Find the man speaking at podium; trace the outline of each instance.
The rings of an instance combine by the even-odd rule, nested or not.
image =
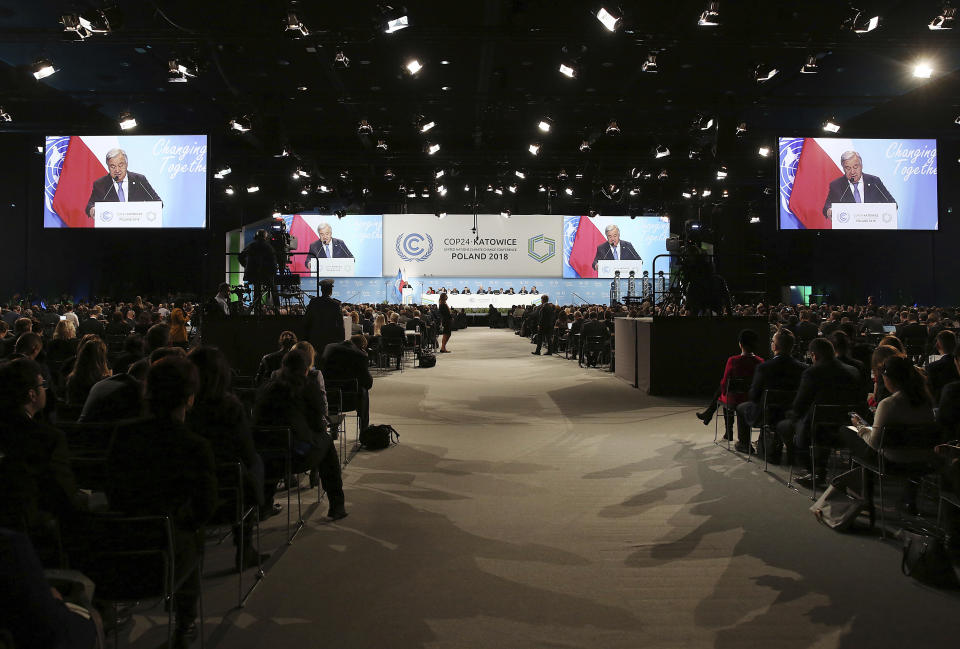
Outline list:
[[[858,152],[850,150],[843,153],[840,160],[844,175],[830,182],[828,193],[823,209],[823,214],[827,219],[832,219],[832,203],[896,203],[881,181],[879,177],[862,173],[862,159]]]
[[[604,231],[607,241],[598,246],[595,257],[592,264],[592,268],[596,271],[599,260],[641,260],[640,256],[630,242],[620,239],[620,232],[618,226],[611,224],[606,227]]]
[[[332,237],[332,227],[326,222],[318,224],[317,231],[319,239],[310,244],[309,253],[311,257],[332,259],[333,258],[353,258],[354,256],[346,245],[343,240]]]
[[[125,150],[114,148],[107,152],[105,159],[109,174],[94,181],[90,197],[87,204],[86,213],[91,218],[95,218],[95,202],[125,202],[154,201],[163,202],[144,175],[128,171],[128,159]]]

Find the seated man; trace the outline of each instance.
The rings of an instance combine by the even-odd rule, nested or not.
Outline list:
[[[390,322],[382,326],[381,333],[383,344],[390,340],[399,341],[401,346],[405,344],[406,337],[405,330],[399,323],[399,315],[393,312],[390,316]],[[400,369],[401,358],[397,357],[397,369]]]
[[[327,345],[323,352],[321,362],[323,376],[326,381],[356,380],[359,388],[359,402],[357,406],[357,410],[361,431],[369,426],[369,396],[368,391],[372,388],[373,380],[369,370],[369,361],[366,352],[366,340],[363,336],[353,335],[350,340]]]
[[[256,373],[254,381],[257,386],[261,385],[266,382],[275,371],[280,369],[283,357],[298,342],[296,334],[291,331],[286,330],[281,332],[278,341],[279,349],[273,352],[267,354],[262,357]]]
[[[471,292],[467,286],[465,286],[461,292],[463,294],[467,295],[471,294]]]
[[[217,484],[214,457],[209,442],[191,431],[185,423],[186,412],[193,404],[198,385],[198,374],[195,366],[183,358],[171,356],[158,361],[148,369],[146,390],[148,417],[118,427],[107,461],[110,480],[107,494],[111,509],[129,515],[169,515],[174,527],[176,577],[189,576],[175,597],[174,606],[176,617],[176,646],[185,646],[196,634],[197,601],[200,593],[199,565],[194,565],[204,549],[203,525],[214,512],[217,504]]]
[[[760,364],[755,369],[747,400],[736,407],[738,439],[736,446],[737,452],[750,453],[750,435],[751,427],[757,425],[762,416],[762,403],[764,390],[789,390],[794,391],[798,389],[802,372],[807,368],[806,364],[794,359],[791,355],[795,342],[795,336],[786,328],[778,331],[772,338],[771,349],[774,355],[771,359]],[[776,456],[771,448],[769,452],[769,459],[775,463],[779,462],[780,445],[777,445]],[[771,413],[771,422],[776,422],[782,419],[786,413]],[[764,437],[758,444],[757,454],[763,454],[763,443]]]
[[[939,400],[934,402],[939,404],[937,411],[937,422],[949,431],[948,438],[954,439],[960,436],[960,380],[956,380],[944,386],[941,391]],[[953,360],[956,370],[960,371],[960,356],[955,355]]]
[[[950,383],[960,380],[960,374],[957,370],[955,350],[956,350],[956,336],[951,330],[942,330],[935,336],[935,343],[938,353],[943,356],[936,361],[927,364],[924,368],[930,383],[930,387],[935,403],[939,401],[943,388]]]
[[[599,312],[592,309],[588,315],[589,319],[584,321],[580,329],[580,348],[578,355],[581,362],[584,360],[583,352],[584,346],[587,340],[592,337],[600,337],[605,341],[609,339],[609,331],[603,322],[599,318]],[[598,358],[594,357],[592,358],[586,358],[588,365],[596,365]]]
[[[811,429],[813,406],[820,403],[845,405],[865,402],[860,375],[856,369],[839,361],[836,356],[833,344],[825,338],[815,338],[809,348],[813,358],[813,365],[803,371],[797,395],[785,419],[777,424],[777,432],[786,446],[788,462],[797,462],[808,471],[794,479],[803,486],[812,486],[815,478],[810,471],[810,459],[808,451],[811,445]],[[817,481],[822,481],[826,474],[826,458],[830,448],[825,445],[821,458],[817,458]]]

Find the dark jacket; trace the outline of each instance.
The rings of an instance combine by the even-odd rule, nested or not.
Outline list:
[[[930,386],[935,402],[939,401],[942,391],[946,385],[952,382],[960,380],[960,375],[957,371],[954,354],[947,354],[937,360],[926,365],[925,370],[930,383]]]
[[[749,401],[760,404],[765,390],[798,390],[802,373],[807,369],[808,365],[795,359],[788,354],[780,354],[762,363],[756,367],[749,391]]]
[[[202,526],[215,510],[217,499],[216,471],[213,452],[208,441],[190,430],[186,424],[166,418],[152,416],[124,424],[117,428],[108,456],[109,485],[107,495],[111,509],[131,515],[169,515],[178,529],[192,530]]]
[[[143,174],[127,171],[127,193],[126,200],[131,202],[136,201],[162,201]],[[112,175],[108,174],[92,182],[92,190],[86,208],[86,214],[90,217],[90,210],[94,207],[96,202],[116,202],[120,200]]]
[[[332,253],[331,258],[353,258],[354,256],[344,242],[340,239],[332,238],[330,244]],[[309,245],[309,252],[310,256],[320,258],[327,258],[326,251],[321,241],[318,239]]]
[[[350,341],[344,341],[339,343],[331,344],[324,348],[321,358],[321,366],[325,381],[357,379],[360,388],[368,389],[372,388],[373,380],[369,370],[369,360],[367,354],[358,348]],[[381,329],[386,331],[386,325]]]
[[[122,373],[98,381],[90,390],[78,420],[79,423],[102,422],[109,422],[137,418],[142,415],[141,410],[142,400],[140,382],[128,374]]]
[[[942,389],[937,413],[937,422],[949,430],[949,438],[955,438],[960,431],[960,379],[947,385]]]
[[[835,203],[855,203],[855,196],[845,175],[835,179],[829,183],[828,192],[822,211],[823,215],[827,216],[827,210]],[[895,203],[896,201],[885,187],[879,177],[863,173],[862,178],[864,187],[863,191],[862,202],[869,203]]]
[[[244,268],[244,281],[254,283],[272,283],[277,271],[277,259],[273,248],[267,240],[255,239],[238,255],[239,262]]]
[[[539,330],[542,333],[548,333],[553,331],[557,317],[557,307],[548,302],[541,305],[538,318]]]
[[[814,404],[852,404],[865,400],[860,376],[856,369],[835,359],[810,366],[802,374],[799,389],[790,411],[789,418],[804,421],[804,427],[808,429]]]
[[[314,347],[318,354],[330,343],[339,342],[345,339],[341,302],[329,296],[321,296],[312,298],[307,308],[303,328],[303,335]]]
[[[281,372],[258,391],[254,414],[254,422],[261,425],[288,425],[292,430],[294,451],[304,456],[313,448],[320,448],[325,452],[332,440],[326,433],[327,402],[325,393],[316,379],[308,376],[296,377],[292,380]]]
[[[257,386],[261,385],[270,378],[273,372],[281,368],[283,358],[289,350],[281,349],[267,354],[262,357],[255,376],[254,381]]]

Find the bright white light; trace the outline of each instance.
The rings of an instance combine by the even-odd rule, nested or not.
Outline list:
[[[235,130],[242,133],[248,132],[251,128],[238,120],[231,120],[230,125],[231,129]]]
[[[550,123],[544,120],[542,120],[538,123],[538,127],[542,132],[546,132],[545,133],[550,131],[551,127]]]
[[[403,29],[409,27],[409,20],[408,16],[403,16],[388,21],[385,29],[385,33],[390,34]]]
[[[136,119],[129,113],[126,113],[120,116],[119,126],[123,130],[128,130],[136,127],[137,125]]]
[[[661,158],[666,157],[670,155],[670,150],[665,146],[661,145],[657,147],[655,154],[656,158]]]
[[[430,121],[422,125],[420,129],[421,133],[426,133],[437,125],[434,121]]]
[[[588,140],[583,140],[578,149],[582,152],[588,152],[591,150],[591,146]]]
[[[495,194],[499,195],[503,195],[503,191],[502,187],[497,187],[494,191]]]
[[[559,67],[559,71],[564,75],[569,78],[574,78],[576,74],[575,69],[565,64],[561,63]]]
[[[642,71],[646,73],[658,73],[658,67],[655,54],[648,54],[647,59],[641,66]]]
[[[435,143],[428,146],[427,150],[428,154],[432,155],[436,153],[440,150],[440,145]]]
[[[300,193],[305,196],[309,194],[309,189],[307,188],[303,188],[304,189],[301,189]]]
[[[708,189],[704,189],[702,192],[702,196],[704,197],[708,197],[712,195],[712,190]]]
[[[470,191],[470,187],[469,184],[465,184],[463,188],[464,193],[465,192],[469,192]]]
[[[702,13],[698,21],[698,26],[719,26],[719,19],[718,2],[710,2],[707,10]]]
[[[756,72],[756,78],[758,82],[763,82],[767,81],[771,79],[778,74],[778,70],[776,68],[772,68],[766,69],[758,68]]]
[[[686,191],[682,193],[683,198],[688,199],[689,199],[693,196],[692,195],[690,192],[686,192]]]
[[[859,34],[871,32],[877,28],[880,20],[879,16],[875,16],[870,18],[866,25],[856,26],[854,28],[854,32]]]
[[[500,214],[501,217],[508,219],[511,217],[511,212],[508,210],[504,211],[501,211]]]
[[[519,170],[515,170],[515,175],[517,178],[524,179],[526,178],[526,174]]]
[[[767,157],[769,155],[770,151],[769,147],[763,146],[758,149],[758,154],[763,157]]]
[[[247,186],[246,191],[249,193],[255,193],[259,191],[260,190],[259,186],[255,185],[251,185]]]
[[[405,66],[409,73],[414,75],[418,73],[423,67],[420,62],[416,59],[412,59]]]
[[[436,214],[438,219],[442,219],[446,217],[447,215],[447,213],[445,212],[441,212]]]
[[[564,191],[568,196],[572,196],[573,194],[574,193],[572,188],[570,187],[566,187],[564,190]]]
[[[445,174],[445,171],[442,169],[435,172],[435,178],[438,179],[442,178]]]
[[[11,122],[12,120],[12,116],[8,113],[1,107],[0,108],[0,121],[7,122]]]
[[[540,150],[540,145],[538,144],[530,144],[528,147],[528,151],[533,155],[537,156]]]
[[[706,119],[706,121],[701,120],[700,125],[700,130],[704,131],[708,130],[713,127],[714,121],[712,117]]]
[[[727,178],[728,173],[726,169],[727,168],[722,168],[717,171],[717,172],[716,176],[718,180],[721,180]]]
[[[292,174],[292,179],[297,180],[300,178],[300,175],[298,171],[294,171]]]
[[[318,187],[318,191],[322,193],[328,193],[332,190],[327,186],[323,184],[322,184]]]
[[[33,74],[37,80],[40,80],[53,75],[56,71],[52,64],[48,61],[42,61],[37,63],[34,69]]]
[[[611,32],[615,31],[621,22],[621,18],[615,16],[608,12],[606,8],[601,7],[596,15],[597,19],[602,23],[605,28]]]
[[[952,30],[954,21],[956,9],[951,7],[943,7],[943,14],[936,17],[929,23],[928,28],[931,30]]]
[[[218,179],[223,179],[227,175],[229,175],[232,171],[231,167],[226,166],[219,169],[213,176]]]
[[[518,186],[515,184],[508,186],[508,190],[512,193],[516,193],[518,189]]]
[[[913,76],[919,78],[931,78],[933,71],[933,69],[928,62],[923,61],[916,64],[913,71]]]
[[[823,126],[823,130],[827,132],[836,133],[840,130],[840,126],[831,120],[827,120]]]
[[[447,192],[447,188],[443,185],[439,185],[437,188],[437,193],[441,196],[446,196]]]
[[[729,190],[725,189],[724,189],[722,193],[722,197],[724,198],[728,198],[729,196]]]
[[[226,195],[230,196],[234,195],[235,191],[233,187],[231,186],[227,186],[224,191]]]
[[[546,188],[543,184],[539,185],[538,192],[546,192]]]
[[[751,216],[749,222],[751,224],[757,224],[761,221],[759,216]]]

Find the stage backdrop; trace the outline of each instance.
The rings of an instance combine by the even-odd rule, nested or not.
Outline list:
[[[652,274],[654,257],[666,253],[666,241],[670,234],[669,217],[649,216],[633,218],[622,216],[599,216],[592,218],[585,216],[563,216],[563,278],[598,278],[598,272],[593,263],[599,254],[604,258],[598,250],[601,246],[607,246],[606,227],[613,225],[619,229],[621,243],[630,245],[642,261],[642,268]],[[662,259],[659,269],[667,271],[669,263]]]
[[[441,220],[432,214],[386,214],[383,225],[383,270],[385,275],[392,276],[401,268],[408,277],[453,276],[480,277],[501,277],[507,275],[526,277],[561,277],[561,217],[553,215],[520,215],[509,219],[491,214],[477,216],[477,233],[471,232],[474,216],[450,214]]]
[[[207,137],[202,135],[137,136],[112,135],[108,136],[54,136],[46,138],[45,171],[44,227],[93,228],[94,220],[86,215],[87,202],[91,197],[93,181],[108,175],[105,158],[108,151],[115,148],[124,149],[128,158],[128,171],[144,175],[155,193],[163,201],[162,222],[156,227],[171,228],[202,228],[206,226],[207,170]]]
[[[379,215],[351,215],[341,220],[334,215],[325,215],[310,213],[286,216],[284,216],[290,235],[297,238],[297,246],[292,252],[296,253],[290,266],[291,272],[305,276],[310,274],[307,267],[310,245],[319,240],[317,228],[324,223],[330,226],[335,256],[350,256],[355,262],[352,277],[381,277],[383,270],[381,265],[382,255],[382,225],[383,217]]]

